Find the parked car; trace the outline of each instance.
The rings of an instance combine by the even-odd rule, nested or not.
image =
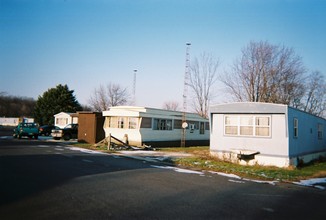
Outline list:
[[[52,131],[51,136],[56,140],[58,140],[62,138],[65,140],[76,139],[78,135],[78,124],[68,124],[65,128],[61,129],[60,128],[54,129]]]
[[[44,126],[40,126],[39,129],[39,135],[50,136],[53,129],[60,129],[59,127],[52,125],[42,125]]]
[[[19,139],[23,137],[24,136],[26,136],[30,138],[38,139],[39,132],[38,128],[38,124],[36,123],[19,123],[18,126],[15,127],[13,131],[13,137],[16,138],[18,137]]]

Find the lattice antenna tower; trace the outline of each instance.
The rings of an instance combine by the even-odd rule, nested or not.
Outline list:
[[[181,147],[185,147],[186,145],[186,129],[188,125],[186,121],[187,103],[187,98],[189,79],[190,58],[190,54],[189,52],[191,43],[186,43],[186,57],[185,68],[184,83],[183,100],[183,104],[182,123],[182,134],[181,143]]]
[[[132,94],[133,98],[132,105],[136,105],[136,81],[137,69],[134,69],[133,82]]]

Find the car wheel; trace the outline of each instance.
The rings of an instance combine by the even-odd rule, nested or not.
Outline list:
[[[63,139],[67,141],[71,139],[71,135],[69,134],[65,134],[63,137]]]

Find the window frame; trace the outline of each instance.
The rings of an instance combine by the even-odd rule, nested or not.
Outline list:
[[[223,132],[224,136],[246,137],[268,138],[269,138],[273,135],[271,133],[272,129],[272,117],[271,115],[259,114],[240,114],[242,115],[234,114],[226,114],[228,115],[224,115],[223,126]],[[267,118],[267,125],[261,125],[257,124],[257,119],[259,118]],[[259,128],[267,128],[268,130],[268,135],[262,135],[257,132]],[[240,128],[249,128],[247,134],[245,131]],[[247,122],[246,120],[240,120],[245,118],[247,118]],[[227,132],[227,128],[232,128],[228,131]],[[248,123],[243,123],[246,122]]]
[[[128,129],[137,129],[138,127],[139,118],[137,117],[128,117]]]
[[[318,140],[323,140],[323,124],[319,123],[318,122],[317,129],[317,136]]]
[[[205,134],[205,122],[199,122],[199,134],[201,135]]]
[[[165,131],[169,131],[173,130],[173,120],[171,119],[155,118],[153,120],[153,124],[152,129],[154,130]]]
[[[294,138],[298,138],[299,134],[298,132],[299,132],[298,124],[299,122],[298,118],[293,118],[293,136]]]
[[[118,117],[118,125],[117,123],[118,127],[118,128],[123,129],[124,129],[125,125],[125,117]]]

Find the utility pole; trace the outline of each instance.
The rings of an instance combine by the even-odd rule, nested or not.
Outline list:
[[[133,98],[132,105],[136,105],[136,77],[137,69],[134,69],[133,82],[133,91],[132,95],[133,93]]]
[[[184,83],[183,100],[183,104],[182,123],[182,128],[181,147],[185,147],[186,145],[186,130],[188,126],[188,124],[186,121],[187,103],[187,99],[189,75],[190,60],[190,56],[189,52],[191,43],[186,43],[186,57],[185,68]]]

